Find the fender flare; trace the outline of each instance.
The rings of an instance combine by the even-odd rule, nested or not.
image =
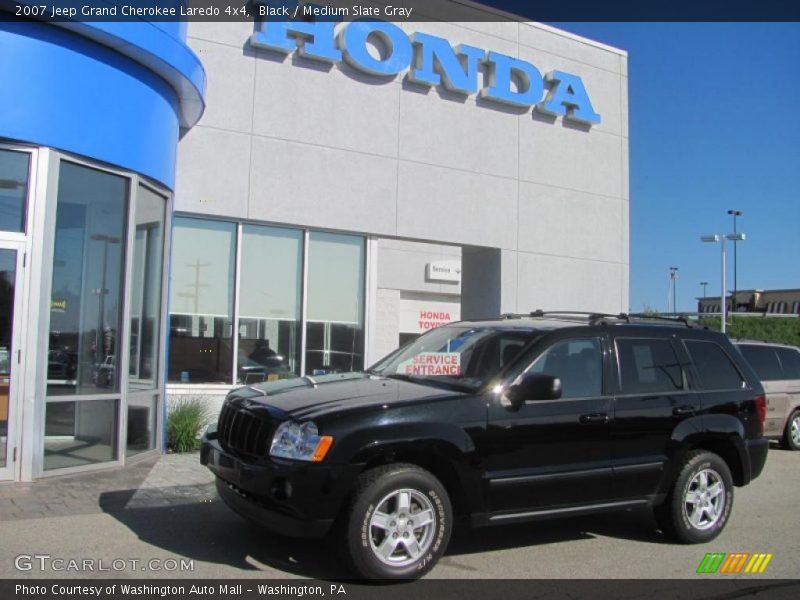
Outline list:
[[[334,457],[337,462],[363,463],[376,453],[389,451],[394,448],[412,446],[422,444],[435,444],[447,449],[452,458],[474,452],[475,447],[471,438],[459,426],[440,423],[413,422],[382,425],[377,425],[352,432],[337,442],[335,447],[336,453]]]
[[[670,458],[664,466],[665,474],[660,492],[667,493],[679,472],[686,454],[690,449],[707,445],[721,444],[731,449],[740,463],[742,479],[745,484],[750,481],[750,462],[745,443],[745,431],[743,423],[736,416],[724,414],[714,414],[712,415],[699,415],[684,420],[674,429],[670,443]]]

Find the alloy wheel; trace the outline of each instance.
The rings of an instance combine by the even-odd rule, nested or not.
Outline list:
[[[431,500],[420,492],[412,489],[400,489],[392,492],[384,497],[378,504],[369,521],[369,533],[371,549],[375,555],[381,562],[394,567],[402,567],[411,564],[430,549],[436,529],[436,514]]]
[[[800,413],[794,417],[791,423],[790,430],[790,435],[792,440],[796,446],[800,447]]]
[[[686,489],[683,506],[684,515],[695,529],[706,530],[712,528],[721,518],[725,508],[726,498],[725,486],[719,473],[712,469],[706,468],[695,474]]]

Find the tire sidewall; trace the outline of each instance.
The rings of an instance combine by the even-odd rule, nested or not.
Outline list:
[[[709,453],[703,453],[689,460],[677,480],[673,497],[672,515],[679,537],[689,543],[700,543],[712,540],[720,534],[726,525],[731,513],[733,502],[733,485],[731,473],[726,463],[719,456]],[[702,530],[693,527],[683,509],[684,499],[693,478],[703,469],[710,469],[718,473],[725,488],[725,503],[721,517],[711,528]]]
[[[800,414],[800,410],[796,410],[791,413],[785,427],[785,431],[784,435],[785,441],[785,447],[791,450],[796,451],[800,450],[800,446],[795,443],[791,435],[791,427],[792,423]]]
[[[359,573],[371,579],[410,579],[420,577],[429,571],[444,553],[452,530],[452,510],[446,491],[436,478],[421,470],[400,468],[396,471],[387,472],[361,492],[360,496],[355,499],[347,528],[347,538],[351,556]],[[378,509],[378,502],[392,492],[400,489],[414,489],[425,495],[434,507],[435,517],[435,528],[431,545],[422,557],[413,563],[403,567],[392,567],[380,561],[371,549],[369,524],[373,514]]]

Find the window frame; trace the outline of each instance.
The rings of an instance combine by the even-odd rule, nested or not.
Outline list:
[[[714,340],[695,338],[680,339],[682,348],[685,352],[692,378],[692,387],[699,392],[718,392],[722,391],[727,392],[740,391],[749,389],[749,385],[747,377],[745,376],[736,360],[723,345]],[[734,368],[741,381],[741,385],[736,388],[707,388],[703,386],[703,380],[690,351],[687,345],[690,342],[713,344],[719,348]]]
[[[231,224],[235,226],[235,256],[233,302],[233,323],[231,378],[225,382],[191,382],[169,381],[165,373],[165,384],[168,388],[168,393],[183,393],[198,390],[213,392],[227,392],[234,386],[242,386],[236,382],[239,341],[242,252],[244,229],[247,225],[290,230],[302,232],[300,299],[300,317],[298,323],[300,330],[300,376],[306,376],[306,366],[309,260],[310,237],[312,233],[329,233],[360,238],[363,244],[363,258],[360,266],[363,273],[363,281],[361,309],[363,356],[363,369],[368,368],[369,340],[369,331],[368,316],[371,310],[369,289],[370,285],[370,268],[374,261],[372,256],[373,248],[370,236],[359,233],[316,227],[291,226],[284,223],[201,214],[184,211],[177,211],[172,214],[171,224],[176,219],[193,219],[203,221],[213,221]],[[165,317],[167,332],[166,344],[169,345],[169,336],[168,325],[172,313],[168,305]]]
[[[117,391],[95,394],[87,393],[68,395],[51,395],[47,393],[48,382],[45,380],[45,403],[64,401],[71,399],[94,400],[115,398],[121,401],[123,390],[123,380],[122,365],[126,354],[131,349],[119,347],[123,340],[129,340],[130,331],[129,322],[130,315],[129,278],[132,273],[132,262],[130,220],[133,214],[135,178],[130,175],[108,169],[88,161],[80,161],[66,155],[58,156],[56,170],[58,174],[54,184],[51,180],[50,185],[55,185],[55,200],[53,229],[48,234],[53,236],[53,262],[55,258],[55,243],[58,203],[58,194],[60,190],[60,179],[61,167],[65,163],[118,177],[125,180],[126,190],[123,229],[120,237],[125,240],[125,245],[120,248],[121,267],[120,304],[117,327],[118,337],[114,355],[117,359],[115,367],[117,378]],[[53,266],[51,263],[47,282],[49,297],[52,297]],[[49,353],[50,313],[48,309],[47,329],[48,337],[47,350]],[[81,260],[85,261],[86,253]],[[127,373],[128,366],[126,363],[125,368]],[[85,269],[84,262],[81,269]]]
[[[787,367],[785,362],[781,355],[781,351],[783,352],[797,354],[800,359],[800,351],[793,347],[781,346],[773,346],[773,349],[780,365],[783,375],[782,379],[773,381],[800,381],[800,377],[794,377],[787,371]]]
[[[528,373],[535,363],[552,348],[561,343],[575,341],[587,341],[596,340],[600,342],[601,354],[601,392],[600,396],[563,397],[551,402],[584,400],[592,398],[612,397],[615,391],[612,384],[613,379],[612,368],[609,361],[613,347],[610,342],[608,336],[605,332],[586,332],[590,335],[577,335],[582,332],[571,331],[565,335],[558,332],[553,335],[548,335],[546,331],[543,336],[534,334],[531,340],[525,344],[509,367],[525,365],[521,370],[504,368],[499,375],[502,379],[502,386],[510,386],[520,377]],[[491,380],[485,388],[489,392],[496,387]]]
[[[614,335],[613,345],[615,364],[614,370],[616,375],[617,396],[622,397],[670,395],[679,395],[692,393],[696,390],[687,368],[688,357],[682,347],[676,343],[674,336],[667,337],[656,335],[646,335],[642,334],[626,335]],[[662,341],[668,343],[674,354],[681,373],[682,385],[681,389],[644,392],[639,391],[631,392],[625,391],[623,384],[622,363],[620,359],[619,340],[633,340]]]
[[[781,359],[776,350],[774,345],[759,343],[750,343],[744,342],[739,344],[738,343],[738,348],[744,359],[749,363],[751,368],[755,374],[762,383],[769,383],[782,381],[786,381],[785,373]],[[743,346],[771,351],[775,359],[776,364],[781,376],[777,378],[763,379],[757,369],[750,360],[744,353]]]
[[[84,394],[53,396],[47,394],[46,373],[34,373],[36,397],[41,399],[34,408],[34,429],[32,458],[30,468],[32,477],[38,479],[95,471],[130,464],[149,459],[163,450],[165,424],[166,380],[165,374],[168,315],[168,289],[169,265],[174,199],[172,191],[143,175],[88,158],[45,147],[24,147],[24,151],[31,152],[36,162],[32,162],[32,180],[28,207],[27,234],[13,234],[24,238],[31,247],[41,248],[41,255],[31,259],[31,272],[37,270],[41,282],[38,305],[31,308],[42,315],[35,338],[36,348],[31,355],[39,364],[47,364],[46,356],[49,349],[50,315],[57,206],[61,162],[66,162],[123,178],[127,183],[127,200],[122,269],[123,273],[119,337],[119,355],[116,368],[119,372],[119,392],[104,394]],[[165,199],[164,237],[161,278],[159,341],[158,375],[154,388],[144,393],[157,398],[155,421],[156,433],[155,448],[140,452],[132,456],[127,456],[128,396],[137,392],[128,392],[130,353],[131,282],[136,228],[134,224],[137,192],[141,185]],[[87,402],[117,399],[116,423],[115,460],[44,470],[44,453],[46,414],[47,404],[51,402]],[[9,149],[21,149],[11,145]]]
[[[307,376],[308,356],[308,345],[307,340],[310,323],[328,323],[332,325],[337,323],[330,321],[309,320],[308,316],[310,287],[309,283],[310,265],[311,261],[310,256],[312,237],[314,233],[329,234],[358,238],[361,243],[362,257],[360,266],[362,277],[361,300],[360,304],[361,342],[362,371],[368,367],[367,354],[367,326],[366,322],[369,280],[369,260],[368,256],[369,250],[369,236],[314,228],[303,228],[304,234],[302,286],[301,319],[302,326],[301,341],[301,376]]]
[[[0,230],[0,237],[5,241],[11,241],[26,242],[33,228],[32,222],[34,214],[34,201],[37,196],[38,148],[21,145],[17,145],[12,142],[5,141],[0,137],[0,150],[28,155],[28,170],[25,200],[22,210],[22,216],[23,226],[21,231],[4,230]]]
[[[255,227],[285,230],[300,233],[300,250],[299,254],[300,268],[300,275],[297,284],[299,288],[299,305],[298,317],[296,326],[300,328],[298,338],[300,345],[297,362],[301,377],[305,372],[305,308],[306,304],[305,300],[308,230],[296,227],[277,226],[269,224],[252,222],[238,221],[236,231],[236,250],[234,280],[234,335],[235,339],[233,343],[234,355],[233,374],[233,385],[247,385],[248,382],[238,383],[238,366],[239,348],[241,333],[241,309],[240,305],[241,295],[242,267],[244,259],[243,255],[246,227]]]
[[[129,216],[135,220],[135,210],[138,206],[139,192],[142,188],[164,200],[164,219],[162,225],[162,237],[160,247],[162,258],[159,298],[161,311],[158,330],[157,350],[156,354],[157,360],[154,366],[157,374],[152,388],[132,389],[130,385],[132,376],[128,370],[128,392],[139,393],[149,393],[162,387],[166,378],[163,372],[165,351],[164,326],[167,322],[168,306],[168,290],[164,289],[169,276],[168,271],[170,243],[171,239],[169,232],[171,228],[171,195],[148,181],[140,178],[134,191],[136,196],[133,209]],[[131,259],[131,269],[130,276],[133,277],[133,268],[135,260],[135,248],[137,229],[136,223],[132,222],[129,228],[133,230],[129,239]],[[137,350],[141,352],[141,338],[137,344]],[[132,290],[129,304],[132,306]],[[131,317],[129,308],[128,315],[129,321]],[[128,344],[130,344],[130,331],[129,333]],[[129,357],[129,369],[131,357]],[[140,322],[140,331],[142,326]]]
[[[231,333],[230,341],[231,349],[231,361],[229,366],[232,370],[231,377],[228,381],[200,382],[183,383],[179,381],[170,381],[168,372],[163,374],[166,385],[173,386],[189,387],[195,389],[199,386],[213,390],[229,390],[232,385],[236,385],[236,365],[238,349],[238,297],[239,293],[238,284],[240,277],[240,269],[241,227],[237,227],[237,222],[230,219],[210,217],[193,214],[176,213],[172,215],[168,237],[172,243],[170,247],[169,289],[167,298],[166,325],[167,330],[166,345],[162,354],[165,358],[165,369],[169,369],[169,358],[171,351],[170,321],[173,315],[183,315],[187,313],[174,313],[170,300],[173,267],[172,262],[172,248],[174,244],[176,221],[180,219],[204,222],[212,222],[233,225],[233,268],[232,272],[233,284],[233,294],[230,319]]]
[[[602,336],[582,336],[580,337],[569,337],[556,340],[538,353],[536,358],[529,364],[524,373],[529,373],[536,363],[543,359],[551,350],[563,344],[568,344],[578,342],[597,342],[600,353],[600,368],[599,372],[600,378],[600,393],[582,396],[567,396],[563,395],[556,400],[583,400],[595,398],[601,398],[608,395],[604,393],[607,388],[605,369],[605,354]],[[547,376],[547,371],[541,372]]]

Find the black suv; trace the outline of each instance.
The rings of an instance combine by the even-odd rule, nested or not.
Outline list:
[[[365,372],[283,380],[235,389],[226,398],[217,424],[203,438],[201,461],[216,474],[219,495],[232,509],[278,533],[294,536],[322,536],[333,526],[359,576],[382,579],[415,577],[429,571],[446,550],[455,516],[467,518],[475,527],[652,505],[662,530],[684,543],[708,542],[720,533],[731,514],[734,486],[744,486],[761,473],[769,444],[762,434],[766,408],[763,388],[755,374],[725,335],[681,323],[620,316],[536,312],[529,315],[506,315],[500,319],[459,322],[430,331]]]

